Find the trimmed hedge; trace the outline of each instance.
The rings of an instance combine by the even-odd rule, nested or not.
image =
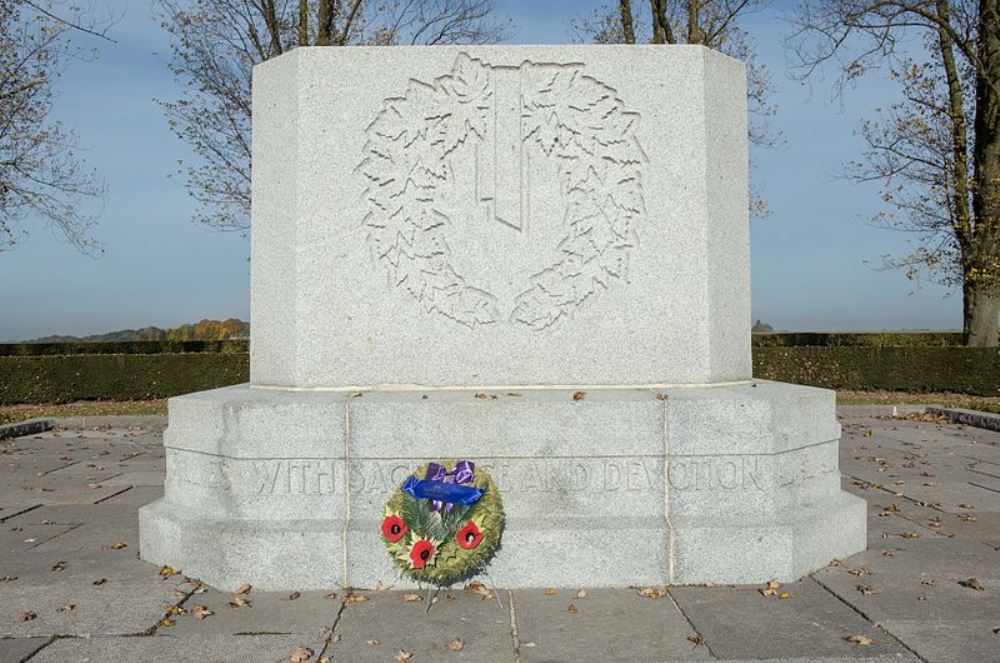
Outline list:
[[[155,354],[102,354],[19,356],[0,356],[0,405],[23,403],[61,403],[82,400],[134,400],[166,397],[245,382],[249,379],[249,354],[217,351]],[[1000,397],[1000,352],[996,349],[953,347],[929,347],[803,346],[754,348],[754,375],[759,378],[838,389],[865,390],[895,390],[915,393],[941,391]]]
[[[249,344],[247,340],[224,340],[222,341],[148,341],[49,343],[26,343],[0,344],[0,356],[80,355],[87,354],[166,354],[189,353],[228,353],[243,354],[247,353]]]
[[[134,400],[160,398],[246,382],[249,378],[249,355],[229,353],[192,353],[178,354],[91,354],[60,356],[0,356],[0,405],[24,403],[62,403],[80,400]]]
[[[0,344],[0,356],[76,355],[81,354],[129,354],[228,353],[243,354],[248,352],[249,342],[244,339],[219,341],[144,341],[124,342],[28,343]],[[890,332],[804,333],[764,332],[751,335],[754,348],[811,346],[918,347],[962,346],[962,332]]]
[[[1000,396],[1000,350],[993,348],[931,347],[774,347],[753,349],[754,376],[759,378],[838,389],[863,390],[891,390],[911,392],[951,392],[987,396]]]
[[[835,333],[815,332],[794,333],[778,332],[753,333],[752,338],[753,348],[777,347],[823,346],[828,347],[856,346],[871,347],[928,347],[961,346],[963,342],[962,332],[925,332],[839,332]]]

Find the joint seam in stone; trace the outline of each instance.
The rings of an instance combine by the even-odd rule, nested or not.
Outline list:
[[[664,492],[664,516],[666,523],[669,540],[668,547],[668,584],[673,584],[675,577],[675,533],[670,512],[670,492],[669,469],[670,456],[669,441],[669,399],[663,400],[662,417],[663,452]]]
[[[350,587],[349,577],[348,546],[348,535],[351,517],[350,508],[351,503],[350,494],[350,482],[348,478],[350,465],[349,449],[350,445],[350,400],[344,400],[344,441],[343,460],[345,469],[344,492],[344,522],[342,536],[342,583],[344,587]]]

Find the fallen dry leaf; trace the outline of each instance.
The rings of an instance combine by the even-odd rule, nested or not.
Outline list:
[[[330,592],[324,595],[324,599],[327,599],[332,600],[337,598],[338,594],[335,592]]]
[[[868,585],[857,585],[857,589],[862,595],[867,596],[871,595],[875,593],[873,589]]]
[[[301,596],[300,592],[296,591],[295,591],[288,595],[288,596],[286,600],[293,601],[293,600],[297,600]]]
[[[706,642],[702,636],[698,634],[693,634],[686,639],[692,643],[692,649],[695,649],[700,646],[705,646]]]
[[[103,550],[118,550],[123,549],[127,547],[127,543],[121,541],[117,541],[113,543],[102,547]]]
[[[55,572],[59,572],[64,570],[67,565],[67,561],[58,561],[51,567],[51,571]]]
[[[24,611],[19,613],[18,617],[19,621],[25,622],[30,621],[36,618],[37,614],[32,611]]]
[[[239,595],[235,595],[229,602],[229,605],[233,608],[238,608],[251,607],[252,605],[251,601],[248,600]]]
[[[237,589],[236,594],[249,594],[252,590],[252,585],[248,584],[243,584]]]
[[[169,566],[163,566],[159,571],[159,576],[167,577],[178,574],[178,571]]]
[[[860,646],[868,646],[874,643],[872,639],[862,634],[857,634],[844,638],[848,641]]]
[[[215,614],[205,606],[200,604],[194,604],[191,609],[191,613],[195,615],[199,620],[204,619],[209,616]]]
[[[857,576],[862,576],[871,575],[871,571],[868,567],[860,566],[848,570],[849,574]]]
[[[455,639],[451,640],[448,644],[448,649],[455,652],[462,651],[464,648],[464,642],[460,639]]]
[[[764,587],[757,590],[761,595],[765,597],[778,595],[778,591],[781,585],[777,580],[771,579],[773,580],[768,581]]]
[[[476,595],[480,596],[482,600],[493,598],[493,593],[482,583],[478,581],[473,581],[465,585],[465,590]]]
[[[165,619],[161,620],[160,625],[167,628],[171,627],[174,625],[174,621],[172,619],[168,618],[163,618]]]
[[[667,594],[666,588],[651,586],[638,589],[638,595],[646,597],[654,600],[661,598]]]
[[[403,600],[406,602],[419,602],[423,600],[423,598],[421,595],[414,593],[403,594]]]
[[[984,589],[976,578],[970,578],[963,581],[959,581],[959,585],[978,591],[984,591]]]
[[[575,401],[579,401],[584,399],[586,394],[582,391],[577,391],[573,393],[572,398]]]
[[[575,614],[579,611],[578,610],[574,603],[570,603],[567,608],[566,611],[571,614]]]
[[[291,663],[303,663],[309,660],[313,655],[313,650],[302,646],[296,646],[293,650],[290,659]]]
[[[395,660],[401,662],[409,660],[413,655],[413,654],[404,650],[400,649],[394,657]]]
[[[586,588],[582,588],[577,592],[576,597],[578,599],[585,599],[588,593],[588,591]]]
[[[547,596],[552,596],[556,595],[557,591],[554,587],[548,587],[543,593]]]
[[[379,641],[375,639],[370,639],[365,642],[370,646],[377,646],[379,643]]]
[[[0,576],[0,582],[9,582],[17,580],[17,576],[7,575],[5,576]]]
[[[356,603],[365,602],[369,600],[367,596],[359,594],[349,593],[344,600],[345,604],[351,604]]]
[[[791,595],[790,594],[790,593],[786,591],[778,593],[778,598],[781,599],[789,599]]]
[[[168,615],[182,615],[187,613],[186,609],[177,604],[172,604],[167,607],[166,611]]]

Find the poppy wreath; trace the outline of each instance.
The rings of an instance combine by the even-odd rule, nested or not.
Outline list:
[[[445,585],[460,580],[484,566],[499,544],[504,517],[502,502],[495,483],[488,473],[466,460],[427,463],[409,476],[386,504],[381,531],[388,552],[401,571],[416,581]]]

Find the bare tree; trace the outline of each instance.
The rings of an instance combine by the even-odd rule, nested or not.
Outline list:
[[[1000,341],[1000,67],[1000,0],[813,0],[800,3],[794,18],[798,28],[788,44],[804,76],[812,75],[829,63],[839,68],[833,92],[839,95],[854,80],[874,69],[885,68],[899,87],[900,100],[863,122],[860,131],[866,145],[862,160],[849,166],[847,175],[859,181],[881,182],[883,199],[891,211],[879,212],[873,220],[881,226],[914,234],[915,248],[907,255],[886,257],[886,266],[903,268],[912,279],[925,275],[944,284],[963,287],[963,333],[968,346],[996,347]]]
[[[740,17],[767,6],[769,0],[651,0],[635,11],[630,0],[610,0],[588,14],[572,17],[569,29],[577,40],[598,43],[623,43],[632,44],[643,41],[655,44],[702,44],[744,61],[747,69],[748,106],[750,114],[749,139],[757,147],[775,147],[781,144],[781,135],[773,130],[770,122],[777,110],[770,100],[773,88],[770,72],[757,59],[752,39],[738,24]],[[768,215],[767,206],[756,187],[751,186],[751,212],[759,216]]]
[[[158,15],[163,28],[173,36],[171,70],[186,87],[186,94],[175,100],[161,101],[171,129],[193,148],[198,160],[181,170],[189,192],[200,204],[196,220],[214,229],[244,231],[249,227],[251,154],[250,131],[252,66],[300,46],[490,43],[502,39],[509,25],[494,19],[494,0],[302,0],[296,2],[268,0],[157,0]]]
[[[75,34],[104,37],[104,32],[113,22],[110,16],[96,18],[93,9],[55,2],[33,2],[25,0],[0,0],[0,251],[11,248],[25,232],[19,227],[26,218],[39,218],[58,231],[77,249],[85,253],[97,253],[101,245],[89,235],[97,219],[81,208],[87,200],[104,198],[104,184],[77,154],[79,148],[76,136],[51,117],[57,81],[72,58],[89,58],[93,53],[77,48],[73,38]]]

